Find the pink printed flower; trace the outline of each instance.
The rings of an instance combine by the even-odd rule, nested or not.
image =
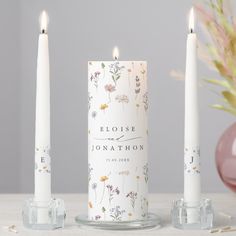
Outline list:
[[[104,87],[106,91],[110,93],[115,91],[116,89],[114,88],[116,87],[111,84],[106,84],[108,85],[104,85],[106,86]]]

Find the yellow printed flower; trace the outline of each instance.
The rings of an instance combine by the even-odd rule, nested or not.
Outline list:
[[[106,104],[101,104],[100,109],[103,110],[107,109],[108,107],[108,105]]]
[[[108,178],[107,176],[101,176],[100,179],[101,182],[104,182],[109,179]]]
[[[89,208],[93,208],[93,206],[91,202],[89,200],[88,204]]]

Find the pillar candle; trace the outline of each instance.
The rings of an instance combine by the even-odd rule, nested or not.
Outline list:
[[[88,161],[89,165],[88,182],[89,193],[88,198],[88,215],[90,220],[111,221],[125,221],[130,220],[143,219],[147,217],[148,207],[148,175],[147,142],[148,131],[147,122],[148,105],[147,82],[147,63],[144,61],[118,61],[118,51],[114,49],[114,61],[88,61]]]

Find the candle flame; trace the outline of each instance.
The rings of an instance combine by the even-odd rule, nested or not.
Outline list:
[[[194,24],[195,26],[194,17],[194,8],[192,7],[190,11],[189,18],[189,32],[192,33],[194,32]]]
[[[119,51],[118,47],[114,47],[113,52],[113,58],[114,60],[118,60],[119,56]]]
[[[48,24],[49,20],[47,12],[46,12],[44,9],[40,15],[39,22],[40,20],[40,32],[43,33],[47,33]]]

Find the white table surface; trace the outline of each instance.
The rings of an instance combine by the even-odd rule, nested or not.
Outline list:
[[[81,228],[76,225],[74,218],[77,214],[86,213],[87,209],[87,196],[83,194],[56,194],[52,196],[61,198],[65,200],[67,215],[65,228],[51,231],[41,231],[29,230],[23,227],[21,215],[22,205],[23,201],[32,195],[18,194],[0,194],[0,236],[10,235],[29,236],[37,235],[56,236],[70,236],[74,235],[89,236],[94,235],[98,236],[103,235],[103,236],[112,235],[143,235],[147,236],[150,235],[167,236],[171,235],[176,236],[188,235],[193,236],[209,235],[224,236],[222,235],[236,236],[236,232],[218,233],[211,234],[209,231],[183,231],[172,227],[170,223],[170,212],[172,201],[180,197],[182,195],[174,194],[150,194],[150,212],[158,213],[162,219],[162,227],[152,229],[136,231],[106,231]],[[212,199],[214,208],[216,213],[216,218],[215,227],[230,225],[234,225],[235,220],[231,221],[227,218],[218,214],[220,211],[236,217],[236,195],[229,193],[224,193],[218,194],[205,194],[204,197],[208,197]],[[3,226],[9,226],[15,224],[19,233],[8,232]]]

